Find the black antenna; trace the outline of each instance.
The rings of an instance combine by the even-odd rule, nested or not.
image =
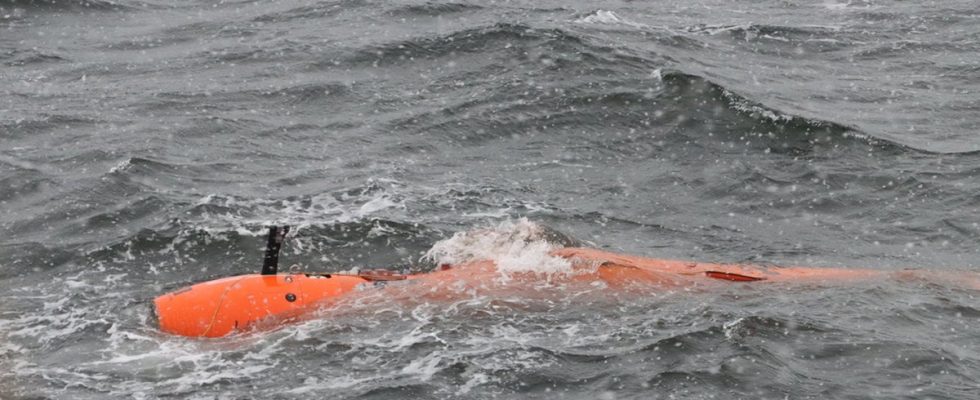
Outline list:
[[[268,238],[264,260],[261,275],[275,275],[278,271],[278,258],[282,243],[283,243],[286,235],[290,231],[290,226],[277,227],[279,226],[269,226],[269,231]]]

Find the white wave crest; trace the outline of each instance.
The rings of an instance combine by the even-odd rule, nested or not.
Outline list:
[[[597,10],[596,12],[577,19],[574,22],[578,23],[591,24],[623,25],[638,28],[647,28],[648,26],[643,24],[630,21],[622,18],[613,12],[604,10]]]
[[[793,116],[775,112],[759,105],[753,103],[725,89],[722,94],[733,108],[739,111],[756,115],[762,118],[768,119],[774,122],[789,122],[793,120]]]

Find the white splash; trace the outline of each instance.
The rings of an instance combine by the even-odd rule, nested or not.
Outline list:
[[[131,162],[129,158],[128,158],[121,161],[114,166],[110,168],[109,172],[110,174],[125,170],[126,169],[131,165]]]
[[[408,376],[413,376],[422,381],[423,382],[428,382],[434,375],[440,371],[439,365],[442,360],[441,352],[435,351],[423,357],[415,359],[409,364],[402,368],[401,373]]]
[[[362,205],[360,207],[354,214],[355,218],[363,218],[379,211],[394,207],[400,206],[400,204],[392,200],[390,196],[386,194],[382,194],[382,195],[372,198]]]
[[[476,373],[472,373],[467,381],[461,386],[459,388],[455,394],[458,396],[464,395],[470,392],[474,388],[492,381],[489,375],[482,373],[478,372]]]
[[[422,258],[441,264],[451,264],[455,265],[482,260],[491,260],[495,262],[499,271],[505,274],[519,272],[534,272],[548,274],[566,274],[572,271],[572,265],[568,260],[553,256],[549,253],[559,247],[544,240],[544,230],[541,226],[522,218],[516,221],[504,221],[493,227],[482,228],[456,233],[450,238],[437,242]]]
[[[594,13],[586,16],[577,20],[576,22],[583,23],[603,23],[610,24],[621,23],[626,22],[613,12],[604,10],[599,10]]]
[[[740,317],[736,319],[728,322],[723,323],[723,331],[726,338],[730,340],[736,340],[742,336],[741,331],[743,323],[746,318]]]

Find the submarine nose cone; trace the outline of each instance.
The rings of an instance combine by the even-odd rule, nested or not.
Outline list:
[[[226,295],[237,283],[237,278],[227,278],[198,284],[173,292],[158,296],[154,301],[155,314],[158,326],[162,331],[183,336],[198,337],[214,337],[226,335],[233,327],[223,326],[218,310]]]

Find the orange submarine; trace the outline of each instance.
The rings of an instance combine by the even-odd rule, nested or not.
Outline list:
[[[278,254],[289,228],[272,226],[269,231],[262,273],[227,277],[193,285],[155,298],[154,307],[159,328],[166,333],[190,337],[220,337],[269,325],[275,326],[298,319],[321,307],[326,303],[362,289],[385,285],[392,281],[409,281],[427,295],[453,287],[497,282],[495,290],[507,290],[508,283],[495,280],[499,273],[493,261],[478,261],[457,265],[443,265],[431,272],[416,274],[400,274],[385,270],[374,270],[357,273],[278,273]],[[560,279],[583,282],[601,282],[606,288],[617,290],[686,287],[709,281],[759,283],[774,282],[854,281],[879,278],[891,274],[899,278],[940,280],[947,283],[980,290],[980,278],[975,274],[913,270],[894,272],[862,269],[794,267],[769,267],[747,264],[724,264],[658,259],[619,254],[586,248],[560,248],[551,252],[552,256],[568,259],[574,270]],[[518,281],[541,280],[535,273],[526,272],[515,275]]]

